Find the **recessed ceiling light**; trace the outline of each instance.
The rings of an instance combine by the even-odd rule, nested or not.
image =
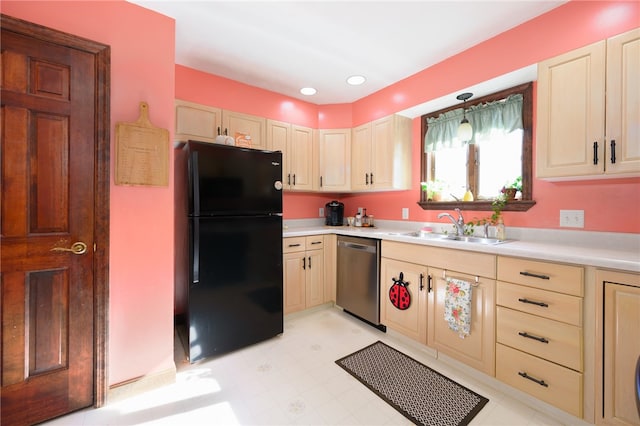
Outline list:
[[[301,89],[300,88],[300,93],[304,95],[313,95],[317,93],[317,91],[315,88],[309,87],[305,87]]]
[[[351,85],[359,85],[363,84],[366,80],[366,78],[364,76],[360,75],[354,75],[347,78],[347,83]]]

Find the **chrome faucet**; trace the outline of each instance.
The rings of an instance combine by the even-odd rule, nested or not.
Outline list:
[[[436,217],[441,218],[446,217],[452,222],[456,229],[456,235],[460,236],[464,236],[464,224],[465,224],[463,216],[459,208],[455,208],[455,210],[458,214],[458,218],[457,220],[449,213],[441,213]]]

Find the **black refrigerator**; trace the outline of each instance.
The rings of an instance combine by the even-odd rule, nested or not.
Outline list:
[[[189,284],[187,299],[187,322],[190,362],[226,353],[270,338],[283,333],[282,197],[282,153],[189,141],[184,148],[186,152],[188,188]]]

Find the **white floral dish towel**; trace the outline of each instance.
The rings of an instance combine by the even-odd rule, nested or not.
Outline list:
[[[444,318],[447,322],[450,329],[457,332],[460,338],[464,338],[470,334],[471,322],[471,309],[472,287],[471,283],[462,280],[451,278],[446,279],[447,284],[445,298],[445,307]]]

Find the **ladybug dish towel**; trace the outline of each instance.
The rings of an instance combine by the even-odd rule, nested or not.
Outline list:
[[[471,308],[472,286],[470,282],[452,278],[446,278],[447,284],[445,298],[444,320],[448,323],[450,329],[457,332],[460,338],[464,338],[470,334],[471,322]]]

